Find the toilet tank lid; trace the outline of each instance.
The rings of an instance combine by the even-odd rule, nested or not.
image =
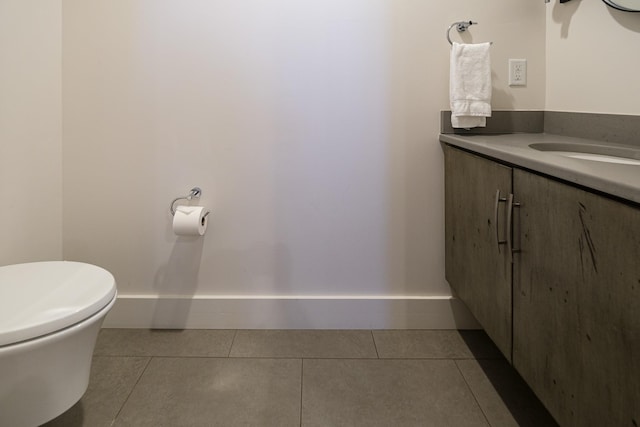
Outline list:
[[[109,304],[116,295],[116,286],[114,276],[105,269],[90,264],[66,261],[49,261],[10,265],[0,267],[0,347],[28,340],[52,333],[73,325],[90,317]]]

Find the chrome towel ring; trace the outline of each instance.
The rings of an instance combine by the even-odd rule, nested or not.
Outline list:
[[[474,22],[470,20],[468,21],[461,21],[455,22],[448,27],[446,34],[447,41],[448,41],[450,45],[454,45],[450,37],[450,33],[451,29],[455,27],[458,32],[463,32],[467,30],[469,26],[478,24],[478,22]],[[493,42],[490,43],[493,44]]]

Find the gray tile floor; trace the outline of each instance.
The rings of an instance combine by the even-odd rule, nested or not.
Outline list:
[[[431,426],[438,427],[493,426],[557,426],[544,408],[482,331],[400,330],[396,331],[342,330],[181,330],[103,329],[98,337],[88,392],[73,408],[44,426],[137,426]]]

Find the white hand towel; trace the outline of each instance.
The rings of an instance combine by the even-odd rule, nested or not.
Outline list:
[[[463,128],[482,127],[486,126],[486,117],[491,117],[491,95],[492,91],[490,49],[490,43],[472,44],[460,44],[454,42],[451,49],[450,66],[450,89],[451,119],[453,128]]]

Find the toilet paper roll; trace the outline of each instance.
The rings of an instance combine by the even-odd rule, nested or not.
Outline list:
[[[177,206],[173,221],[173,230],[176,235],[195,236],[201,236],[205,234],[207,227],[207,223],[209,210],[201,206]]]

